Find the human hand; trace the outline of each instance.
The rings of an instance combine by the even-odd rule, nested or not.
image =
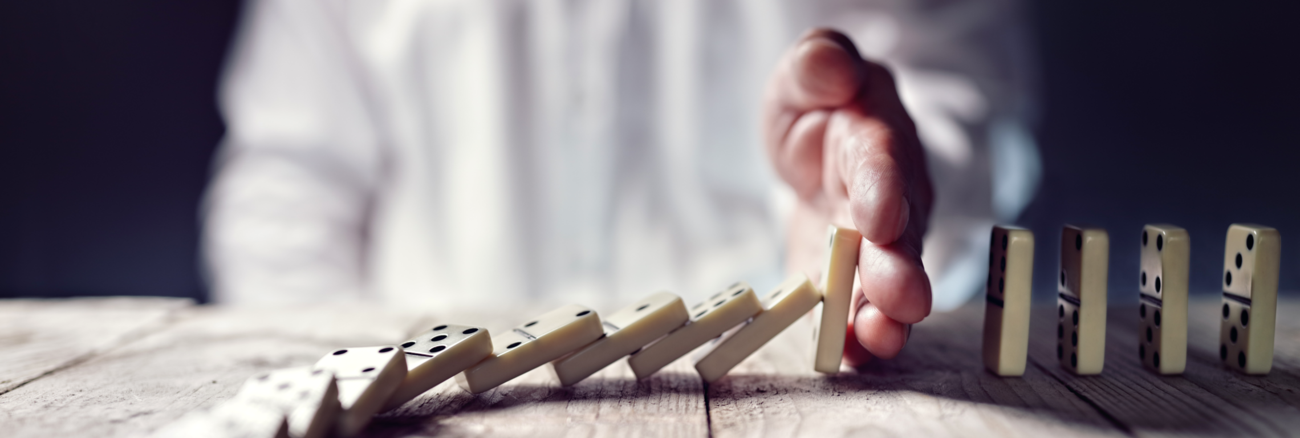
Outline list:
[[[763,116],[765,147],[778,175],[792,187],[799,200],[788,226],[788,269],[820,275],[825,229],[829,223],[856,229],[865,237],[859,253],[858,278],[850,321],[850,342],[846,342],[845,359],[851,365],[859,365],[870,357],[893,358],[907,341],[911,325],[930,314],[932,292],[920,256],[934,196],[923,150],[914,125],[900,99],[892,75],[883,66],[863,59],[847,36],[829,29],[812,29],[784,54],[765,89]]]

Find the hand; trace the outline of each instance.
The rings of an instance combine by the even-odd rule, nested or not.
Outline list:
[[[856,367],[872,355],[891,359],[903,348],[912,325],[930,314],[931,288],[920,258],[922,238],[926,231],[934,196],[922,148],[913,123],[899,97],[892,74],[881,65],[862,59],[853,43],[840,32],[815,28],[804,35],[781,59],[765,90],[763,120],[766,150],[779,176],[791,186],[800,199],[790,221],[788,269],[820,275],[825,229],[829,223],[854,228],[864,235],[857,268],[861,287],[855,287],[853,311],[850,316],[851,342],[846,342],[845,360]]]

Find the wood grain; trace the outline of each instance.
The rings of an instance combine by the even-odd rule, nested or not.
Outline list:
[[[83,298],[67,300],[0,300],[0,359],[0,395],[46,374],[76,364],[134,337],[155,329],[165,323],[167,317],[179,309],[193,304],[190,300],[167,298]]]
[[[895,360],[874,362],[856,371],[824,376],[811,373],[809,344],[812,322],[804,318],[708,389],[712,430],[715,436],[837,436],[855,434],[910,436],[1044,436],[1111,436],[1123,434],[1096,411],[1051,378],[1032,368],[1021,378],[1001,378],[984,370],[980,356],[982,307],[969,306],[954,312],[936,315],[915,326],[907,350]]]
[[[313,364],[320,356],[337,347],[389,344],[398,342],[422,320],[422,316],[356,305],[338,305],[287,309],[235,309],[200,307],[179,311],[173,324],[85,361],[34,381],[0,396],[0,437],[80,436],[137,436],[146,434],[192,410],[229,398],[248,377],[267,370]]]

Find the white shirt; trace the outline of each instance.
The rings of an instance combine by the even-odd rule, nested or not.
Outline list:
[[[938,198],[924,255],[940,309],[964,302],[980,285],[989,224],[1014,219],[1033,193],[1038,161],[1024,124],[1032,87],[1013,4],[1003,1],[922,6],[908,1],[402,0],[257,0],[249,3],[220,90],[220,105],[228,127],[206,201],[204,251],[215,302],[253,303],[367,299],[412,306],[475,306],[572,301],[606,310],[665,288],[692,300],[740,278],[763,290],[782,279],[784,218],[793,203],[791,192],[775,177],[762,149],[758,126],[761,90],[781,53],[808,27],[831,26],[848,32],[864,55],[891,66],[926,148]],[[991,177],[990,159],[999,159],[999,178]]]

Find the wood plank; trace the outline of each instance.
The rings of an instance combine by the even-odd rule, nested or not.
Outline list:
[[[0,359],[0,394],[6,393],[44,375],[80,362],[166,323],[167,317],[179,309],[192,305],[189,299],[116,297],[112,298],[87,298],[52,300],[0,300]]]
[[[1144,369],[1140,364],[1137,352],[1139,320],[1136,299],[1129,305],[1112,306],[1108,311],[1105,371],[1099,376],[1074,376],[1059,366],[1055,355],[1057,314],[1054,310],[1036,309],[1032,324],[1035,334],[1031,337],[1030,358],[1035,366],[1060,381],[1133,434],[1141,436],[1214,435],[1285,436],[1300,427],[1300,410],[1276,393],[1265,390],[1260,386],[1280,384],[1294,390],[1295,382],[1284,373],[1261,377],[1242,376],[1220,366],[1217,355],[1218,335],[1218,319],[1205,317],[1213,305],[1198,300],[1190,307],[1188,364],[1185,374],[1180,376],[1159,376]]]
[[[716,436],[837,436],[863,433],[906,436],[1043,436],[1116,436],[1124,433],[1053,378],[1032,366],[1022,378],[1003,378],[984,371],[980,356],[983,309],[981,302],[949,313],[933,315],[914,327],[908,348],[895,360],[873,362],[859,371],[824,377],[811,372],[809,342],[812,327],[810,317],[800,321],[708,389],[712,433]]]
[[[230,398],[245,379],[260,372],[292,366],[308,365],[333,348],[400,342],[422,319],[416,314],[353,304],[280,309],[235,309],[203,306],[184,310],[176,314],[177,321],[163,330],[140,336],[135,341],[35,381],[0,396],[0,437],[80,436],[141,436],[191,411]]]

